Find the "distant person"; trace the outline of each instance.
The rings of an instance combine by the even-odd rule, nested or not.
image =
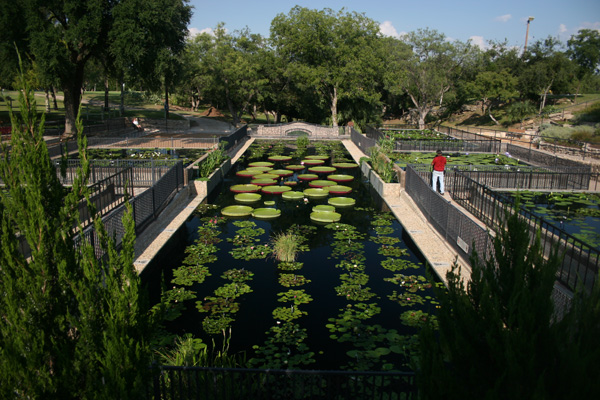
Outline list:
[[[141,126],[139,121],[137,117],[133,119],[133,122],[134,128],[139,131],[143,131],[143,128]]]
[[[439,180],[440,186],[440,194],[444,195],[445,190],[444,181],[444,173],[445,167],[447,160],[442,154],[442,150],[437,150],[436,154],[437,154],[434,158],[432,162],[433,169],[432,176],[432,189],[437,192],[437,183]]]

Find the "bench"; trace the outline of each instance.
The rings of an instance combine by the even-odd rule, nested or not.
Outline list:
[[[506,137],[509,138],[515,138],[520,139],[526,132],[523,130],[515,130],[507,132],[506,133]]]

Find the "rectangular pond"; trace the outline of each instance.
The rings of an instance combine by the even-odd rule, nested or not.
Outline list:
[[[229,353],[245,352],[248,367],[302,369],[407,370],[417,345],[416,333],[418,326],[431,319],[437,306],[422,258],[413,247],[395,217],[385,210],[385,205],[361,176],[360,171],[339,143],[308,149],[308,155],[291,148],[280,149],[274,159],[269,143],[261,143],[248,150],[245,158],[237,162],[221,185],[187,222],[179,238],[160,254],[144,281],[154,280],[154,297],[156,293],[157,270],[164,274],[173,317],[166,325],[168,331],[179,335],[190,334],[209,344],[214,339],[218,348],[224,336],[228,338]],[[282,254],[291,247],[290,238],[300,247],[295,261],[280,262],[275,256],[275,247]],[[316,221],[337,216],[328,212],[333,198],[349,198],[355,205],[334,207],[340,219],[335,222]],[[276,177],[256,177],[252,169],[255,162],[274,163],[267,172]],[[243,207],[251,207],[252,211],[248,216],[230,217],[222,214],[228,206],[240,206],[232,212],[246,212]],[[252,201],[252,195],[240,195],[253,180],[259,183],[258,200]],[[323,214],[313,215],[315,207],[326,210]],[[290,199],[290,192],[298,192],[298,199]],[[255,210],[269,208],[262,217]],[[322,165],[312,165],[324,154]],[[283,195],[268,192],[272,191],[287,190]],[[330,190],[319,187],[339,187]]]

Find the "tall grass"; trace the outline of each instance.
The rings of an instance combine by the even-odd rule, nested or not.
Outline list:
[[[286,232],[288,233],[280,233],[276,235],[273,239],[273,254],[275,258],[279,261],[286,262],[291,262],[295,261],[297,255],[300,250],[300,246],[302,241],[302,238],[292,233]]]

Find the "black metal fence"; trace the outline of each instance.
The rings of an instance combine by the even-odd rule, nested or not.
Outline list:
[[[105,179],[122,170],[127,168],[131,168],[133,178],[131,182],[131,187],[149,187],[153,185],[165,174],[181,161],[173,159],[151,159],[123,160],[90,160],[90,175],[89,179],[90,183],[95,183]],[[67,162],[66,176],[60,178],[63,185],[68,185],[72,184],[73,180],[77,175],[77,170],[81,165],[80,159],[69,159]]]
[[[486,228],[476,223],[473,219],[451,204],[441,196],[432,190],[429,166],[423,165],[408,165],[406,169],[406,191],[418,206],[423,214],[432,225],[463,258],[470,259],[474,249],[480,259],[484,260],[491,249],[491,240]],[[446,179],[446,190],[452,194],[452,179]]]
[[[587,168],[590,169],[590,166],[584,163],[569,159],[559,157],[555,154],[515,145],[505,144],[506,150],[513,158],[533,164],[544,166],[558,166]]]
[[[559,166],[543,167],[535,167],[519,165],[504,166],[496,165],[456,165],[447,171],[447,175],[451,177],[455,171],[459,171],[479,183],[493,189],[530,190],[588,190],[590,185],[591,173],[589,167],[563,167]]]
[[[140,234],[150,223],[156,219],[162,210],[166,207],[169,202],[184,186],[184,172],[183,163],[179,161],[157,180],[156,183],[133,198],[129,202],[132,206],[136,229],[136,234]],[[115,238],[116,245],[120,246],[124,232],[124,227],[122,221],[123,216],[125,212],[125,206],[123,205],[112,211],[102,219],[108,235]],[[104,251],[99,241],[98,235],[93,226],[91,226],[83,232],[83,238],[94,246],[96,256],[100,258],[104,256]]]
[[[153,382],[148,394],[148,400],[232,400],[236,399],[269,400],[279,399],[283,400],[304,399],[343,400],[349,399],[358,400],[387,399],[391,400],[416,399],[418,396],[414,372],[364,372],[342,371],[289,370],[213,368],[160,366],[153,368]]]
[[[225,150],[228,150],[234,147],[239,143],[244,140],[245,140],[248,135],[248,126],[244,125],[233,133],[227,136],[221,137],[219,139],[219,143],[224,142],[226,143]]]
[[[367,155],[370,155],[370,148],[377,145],[377,140],[373,138],[370,138],[358,132],[352,128],[351,131],[351,140],[361,151]]]
[[[557,273],[557,280],[574,292],[579,286],[591,290],[596,280],[600,259],[600,251],[578,239],[551,223],[522,207],[517,211],[528,221],[532,241],[539,230],[544,255],[549,257],[553,250],[558,252],[565,257]],[[451,194],[453,200],[492,229],[502,228],[502,219],[507,211],[514,212],[516,207],[513,200],[486,187],[460,171],[454,171]]]
[[[446,139],[398,139],[395,143],[394,151],[410,151],[433,152],[439,149],[445,152],[474,152],[497,153],[501,151],[502,144],[498,141],[490,140],[474,140],[458,139],[450,137]]]

